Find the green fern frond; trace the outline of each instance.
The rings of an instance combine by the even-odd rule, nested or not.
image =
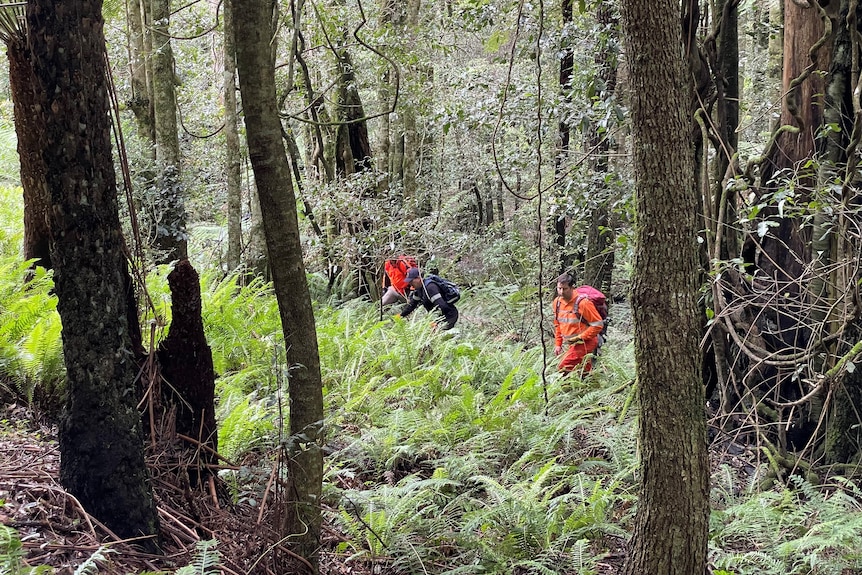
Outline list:
[[[22,561],[24,555],[20,539],[16,530],[1,524],[0,525],[0,573],[8,573],[14,575],[22,573],[23,566]]]
[[[76,569],[74,573],[76,575],[96,575],[99,573],[100,565],[107,561],[107,556],[112,553],[116,553],[116,551],[105,546],[101,546]]]
[[[219,572],[219,568],[221,557],[220,553],[216,548],[218,545],[218,540],[208,540],[198,541],[195,546],[195,551],[192,560],[190,564],[177,570],[175,575],[217,575]]]

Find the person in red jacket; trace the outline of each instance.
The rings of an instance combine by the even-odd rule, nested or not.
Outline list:
[[[594,352],[598,345],[598,337],[603,328],[604,323],[600,314],[590,299],[579,293],[573,285],[574,281],[572,275],[565,273],[558,278],[556,288],[558,297],[553,300],[555,344],[554,354],[558,356],[564,352],[564,345],[568,345],[568,349],[563,356],[558,367],[559,372],[569,373],[582,364],[581,374],[589,373],[592,367],[592,358],[586,361],[586,357]]]
[[[386,306],[397,303],[407,303],[407,298],[406,289],[408,285],[406,278],[408,270],[418,266],[416,259],[410,256],[403,255],[396,258],[388,259],[384,264],[384,269],[383,288],[386,290],[382,298],[382,305]]]

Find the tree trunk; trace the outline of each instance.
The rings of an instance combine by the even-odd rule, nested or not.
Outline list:
[[[138,124],[138,129],[142,138],[153,147],[155,140],[155,124],[154,120],[152,75],[151,58],[150,54],[152,46],[147,8],[142,4],[148,0],[129,0],[126,4],[128,12],[127,19],[129,28],[130,62],[130,73],[131,95],[127,104],[134,114]],[[155,159],[155,148],[151,147],[149,151],[153,154],[152,159]]]
[[[417,129],[417,121],[418,97],[424,86],[420,78],[422,74],[415,62],[402,68],[402,73],[406,75],[403,79],[405,84],[410,86],[410,99],[402,98],[399,112],[402,122],[404,137],[403,176],[403,195],[417,211],[422,199],[418,197],[417,169],[420,152],[419,145],[420,140]],[[409,54],[416,54],[417,42],[417,28],[419,24],[420,0],[406,0],[405,15],[406,32],[402,37],[408,43],[405,47]]]
[[[189,470],[189,477],[193,486],[200,485],[212,472],[206,465],[216,463],[215,454],[218,448],[217,429],[215,415],[215,375],[211,350],[207,342],[203,327],[200,282],[198,274],[188,260],[180,260],[168,275],[171,297],[171,323],[168,335],[161,343],[157,353],[161,374],[169,385],[162,387],[162,393],[168,413],[175,413],[175,431],[197,442],[191,446],[198,459],[198,467]]]
[[[697,234],[699,206],[694,179],[694,159],[690,139],[690,73],[684,61],[678,3],[673,0],[623,0],[622,7],[627,53],[639,56],[630,59],[637,225],[632,304],[635,326],[635,354],[638,390],[641,485],[633,535],[623,573],[627,575],[692,575],[705,573],[707,556],[709,473],[705,427],[704,394],[700,379]]]
[[[100,1],[84,0],[32,0],[27,8],[30,47],[40,94],[51,95],[41,100],[43,157],[52,206],[51,225],[58,309],[63,323],[63,351],[67,374],[68,401],[59,426],[60,480],[88,511],[122,537],[154,537],[141,542],[153,549],[159,526],[144,459],[135,383],[138,373],[136,341],[141,341],[136,317],[129,309],[131,284],[118,212],[117,190],[112,159],[104,27]]]
[[[794,2],[785,2],[784,62],[782,84],[785,97],[779,124],[793,126],[797,132],[784,131],[777,137],[774,149],[762,171],[760,193],[764,198],[775,191],[774,177],[787,178],[779,173],[783,170],[796,171],[796,163],[812,156],[817,131],[822,124],[824,82],[823,78],[830,65],[829,51],[822,48],[809,53],[823,34],[824,27],[816,8],[804,8]],[[805,263],[808,259],[806,246],[809,240],[801,234],[798,222],[791,218],[781,218],[778,226],[757,242],[753,237],[746,240],[746,259],[762,271],[764,277],[788,283],[787,292],[794,296],[798,295],[798,289],[792,281],[799,276]],[[806,184],[813,184],[812,174],[804,174],[796,189],[799,194],[796,201],[802,203],[810,200],[805,192]],[[775,216],[777,210],[773,205],[761,212],[763,217]],[[757,251],[763,252],[763,258],[750,255]],[[814,66],[810,73],[805,73],[813,59]]]
[[[269,269],[270,258],[268,254],[262,213],[259,195],[256,188],[249,190],[248,198],[250,217],[250,222],[247,247],[244,262],[246,267],[252,275],[270,280]]]
[[[720,146],[717,152],[714,165],[713,194],[715,209],[714,214],[725,214],[717,224],[723,228],[718,232],[719,238],[724,239],[718,247],[720,258],[724,260],[736,257],[740,250],[740,239],[734,231],[737,219],[736,207],[739,202],[735,187],[726,186],[726,175],[738,145],[739,109],[740,94],[739,75],[738,1],[734,0],[719,0],[716,5],[720,18],[720,32],[717,39],[717,69],[718,77],[714,83],[717,91],[716,113]]]
[[[337,131],[336,156],[336,174],[347,175],[367,170],[373,166],[373,156],[369,142],[364,110],[357,85],[353,61],[346,49],[341,49],[337,55],[340,73],[338,95],[338,110],[339,120],[344,123],[340,124]],[[375,190],[370,190],[372,196]]]
[[[390,171],[390,161],[391,115],[392,101],[396,94],[392,93],[397,90],[396,75],[386,64],[387,68],[380,76],[380,84],[378,88],[378,98],[380,102],[380,109],[381,115],[379,119],[378,141],[377,168],[382,175],[379,190],[388,190],[392,179]],[[381,0],[380,5],[380,22],[383,29],[392,27],[394,19],[395,0]]]
[[[153,69],[153,89],[157,168],[158,172],[154,219],[155,229],[155,247],[162,251],[157,260],[162,263],[187,257],[186,215],[181,176],[181,166],[176,105],[174,61],[170,36],[170,0],[150,0],[153,43],[152,63]]]
[[[227,192],[227,223],[228,235],[227,266],[229,271],[237,269],[242,262],[242,224],[241,157],[237,113],[236,82],[235,35],[230,3],[238,0],[225,0],[227,6],[224,12],[224,51],[223,91],[224,95]]]
[[[501,225],[501,230],[505,229],[504,195],[503,188],[503,182],[502,178],[498,178],[497,181],[496,191],[494,196],[495,204],[496,216]]]
[[[560,198],[559,205],[566,205],[562,199],[565,194],[564,180],[561,176],[565,163],[568,160],[572,129],[566,118],[566,114],[562,113],[558,123],[558,137],[554,163],[554,173],[555,181],[559,182],[555,193]],[[558,87],[561,99],[566,105],[564,109],[571,103],[571,82],[574,60],[574,51],[571,45],[566,44],[561,49],[561,56]],[[558,208],[554,213],[553,234],[558,251],[560,272],[566,271],[572,265],[573,259],[567,252],[566,229],[566,212]],[[562,28],[572,25],[573,17],[572,0],[561,0]]]
[[[273,283],[283,327],[289,373],[290,421],[290,439],[286,441],[289,485],[285,494],[289,498],[280,531],[287,541],[295,542],[295,551],[308,561],[312,572],[317,573],[321,523],[320,495],[322,487],[323,465],[321,442],[323,415],[322,387],[315,324],[302,256],[296,204],[289,164],[285,152],[277,106],[273,59],[270,50],[272,3],[267,0],[250,0],[232,6],[237,35],[237,62],[242,100],[246,121],[248,145],[262,210],[268,252],[272,262]],[[306,572],[307,568],[296,565],[294,572]]]
[[[611,146],[608,128],[600,129],[594,122],[589,138],[589,151],[592,156],[591,163],[595,184],[593,190],[596,201],[590,215],[589,227],[587,233],[587,248],[584,266],[584,281],[596,287],[605,293],[610,294],[615,256],[613,247],[615,240],[613,228],[610,223],[609,194],[606,181],[609,170],[609,157]],[[607,100],[613,97],[616,89],[617,73],[616,75],[617,62],[615,46],[617,44],[619,23],[615,7],[609,3],[600,3],[597,8],[596,21],[603,30],[601,45],[595,59],[598,69],[598,85],[605,88],[599,94],[600,99]]]
[[[833,334],[841,328],[848,312],[859,299],[852,293],[859,284],[858,272],[846,272],[847,268],[858,269],[851,262],[859,256],[858,248],[849,257],[839,245],[847,247],[858,242],[858,235],[848,228],[849,221],[846,216],[835,218],[834,206],[859,204],[856,152],[862,127],[862,108],[853,95],[857,93],[858,64],[855,68],[853,54],[860,50],[858,35],[847,27],[850,0],[841,0],[833,24],[832,58],[825,93],[824,125],[839,126],[838,130],[828,130],[820,142],[818,188],[827,205],[817,210],[812,221],[812,278],[808,285],[812,324],[817,325],[821,336]],[[830,406],[830,423],[824,444],[825,463],[849,463],[857,456],[860,443],[859,414],[862,409],[862,380],[857,369],[843,376],[843,385],[833,385],[835,393]],[[834,366],[837,358],[849,352],[852,345],[859,340],[859,321],[848,328],[845,341],[829,346],[830,355],[814,363],[824,371]],[[824,406],[821,399],[812,403],[810,421],[819,419]],[[834,182],[844,180],[844,185],[837,191]],[[844,293],[844,286],[850,286],[849,293]]]
[[[43,128],[40,122],[43,119],[35,107],[40,98],[36,95],[37,86],[30,60],[31,56],[23,30],[20,36],[6,44],[6,51],[9,62],[9,76],[10,90],[13,107],[24,207],[24,259],[37,259],[36,264],[51,269],[49,216],[50,202],[46,179],[46,168],[43,161],[41,144],[39,138]]]

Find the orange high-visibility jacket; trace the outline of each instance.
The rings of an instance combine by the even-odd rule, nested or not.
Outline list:
[[[561,297],[555,298],[552,304],[554,314],[555,346],[562,346],[563,342],[574,337],[579,337],[585,341],[597,337],[602,330],[604,323],[601,316],[590,299],[580,293],[575,289],[571,300],[567,301]]]
[[[396,259],[387,260],[384,265],[385,276],[383,287],[386,288],[386,279],[388,278],[389,284],[395,288],[403,297],[405,294],[405,289],[407,285],[405,281],[407,272],[412,267],[417,267],[415,258],[408,256],[401,256]]]

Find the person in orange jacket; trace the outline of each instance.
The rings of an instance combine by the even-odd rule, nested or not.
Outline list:
[[[558,278],[556,289],[558,296],[553,300],[555,344],[554,354],[558,356],[563,353],[564,345],[569,345],[558,366],[560,372],[569,373],[583,363],[581,374],[589,373],[592,367],[592,359],[585,361],[586,356],[593,353],[598,345],[598,337],[604,326],[602,317],[590,299],[584,295],[580,294],[574,286],[574,278],[566,272]]]
[[[406,278],[408,270],[418,266],[416,259],[410,256],[403,255],[396,258],[388,259],[384,264],[384,277],[382,287],[386,290],[382,298],[382,305],[386,306],[397,303],[407,303],[407,298],[406,289],[408,285]]]

